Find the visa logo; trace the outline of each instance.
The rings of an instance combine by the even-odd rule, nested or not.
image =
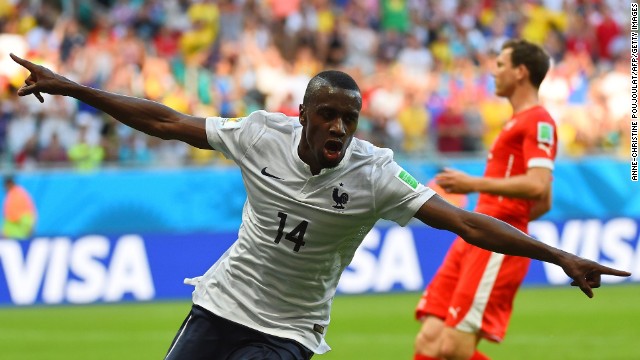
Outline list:
[[[49,304],[68,303],[89,303],[98,301],[113,302],[121,300],[128,294],[136,300],[149,300],[154,297],[155,291],[143,239],[137,235],[125,235],[113,242],[104,236],[88,235],[73,241],[65,237],[43,238],[35,238],[24,252],[20,242],[4,240],[0,241],[0,264],[5,277],[11,300],[16,305],[29,305],[40,301]]]
[[[640,281],[640,235],[637,221],[629,218],[615,218],[610,220],[592,219],[579,219],[567,221],[561,226],[549,221],[536,221],[531,223],[529,227],[529,233],[534,237],[547,244],[591,260],[599,262],[603,265],[631,272],[631,281]],[[543,262],[544,269],[549,283],[557,285],[569,283],[569,278],[559,266]],[[602,283],[614,283],[628,281],[626,277],[603,276]]]
[[[356,251],[352,261],[343,273],[337,288],[341,293],[352,294],[361,293],[369,291],[378,292],[388,292],[396,285],[407,291],[414,291],[423,290],[424,284],[418,254],[416,250],[413,233],[410,228],[395,226],[389,229],[383,237],[379,228],[373,228],[366,236]],[[375,251],[379,249],[379,253],[376,257]]]

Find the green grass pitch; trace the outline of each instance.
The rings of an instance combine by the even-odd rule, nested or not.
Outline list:
[[[105,359],[133,360],[162,359],[175,333],[189,309],[189,302],[158,302],[79,306],[0,308],[0,359],[42,360]],[[594,299],[586,298],[578,289],[569,287],[537,288],[523,288],[516,300],[516,308],[506,340],[500,345],[481,342],[481,349],[494,360],[528,359],[563,360],[607,359],[624,360],[640,359],[640,349],[637,343],[640,338],[640,284],[615,286],[609,285],[597,290]],[[420,294],[414,293],[348,296],[340,296],[336,298],[327,340],[334,350],[326,355],[313,357],[326,360],[412,359],[413,338],[419,326],[412,318],[413,308]]]

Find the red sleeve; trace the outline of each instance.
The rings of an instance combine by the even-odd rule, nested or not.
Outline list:
[[[553,170],[554,164],[553,162],[556,156],[557,148],[557,135],[555,122],[548,114],[542,117],[540,113],[532,114],[538,118],[527,122],[527,127],[523,147],[524,162],[526,168],[539,167],[547,168]]]

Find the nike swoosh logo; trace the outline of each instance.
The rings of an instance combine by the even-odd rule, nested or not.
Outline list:
[[[265,167],[261,170],[261,174],[266,176],[269,177],[280,180],[284,180],[281,178],[271,174],[266,171],[267,167]]]

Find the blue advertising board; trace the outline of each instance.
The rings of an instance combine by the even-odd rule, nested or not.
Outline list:
[[[0,238],[0,305],[12,305],[109,302],[118,301],[188,298],[193,288],[183,284],[183,279],[203,274],[235,240],[246,196],[240,171],[234,167],[153,170],[103,170],[93,173],[77,173],[66,171],[18,173],[15,179],[33,195],[38,212],[38,221],[33,239],[21,242]],[[554,172],[552,210],[541,219],[531,224],[529,233],[546,243],[634,274],[630,279],[604,278],[603,282],[640,281],[640,246],[638,241],[640,218],[640,184],[629,181],[629,164],[625,161],[603,158],[559,161]],[[368,234],[342,278],[338,288],[339,293],[357,293],[399,291],[419,291],[430,281],[455,235],[430,228],[416,221],[403,228],[381,222]],[[567,285],[568,279],[559,267],[533,261],[524,284]],[[435,163],[419,161],[401,161],[402,166],[420,181],[427,183],[439,168]],[[482,175],[484,160],[449,160],[446,165],[476,175]],[[468,196],[465,208],[473,209],[478,196]]]
[[[183,279],[202,275],[236,239],[235,231],[217,233],[88,235],[73,237],[37,237],[28,241],[0,241],[0,305],[15,305],[141,301],[164,299],[188,299],[193,288],[183,283]],[[344,272],[338,287],[338,293],[347,294],[399,291],[421,291],[429,281],[437,269],[454,237],[451,233],[434,229],[417,223],[413,223],[406,227],[390,226],[376,226],[365,238],[349,266]],[[575,219],[561,222],[538,221],[531,224],[530,233],[546,243],[617,268],[633,272],[632,278],[603,277],[603,282],[640,281],[640,218],[619,217],[608,219]],[[570,281],[560,268],[554,265],[533,261],[524,285],[567,285]]]

